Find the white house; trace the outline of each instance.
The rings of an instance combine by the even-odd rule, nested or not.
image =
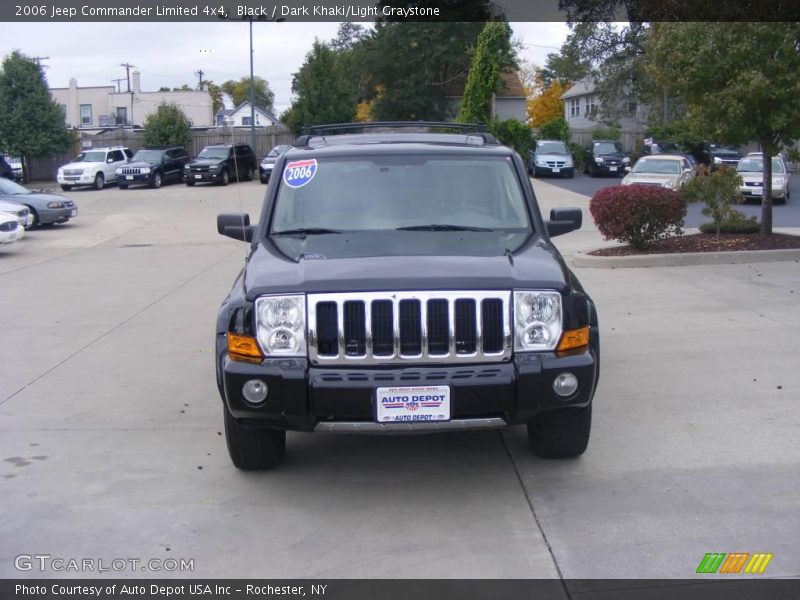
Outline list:
[[[220,126],[226,125],[236,127],[250,127],[253,114],[251,110],[251,105],[249,101],[244,101],[236,107],[232,109],[224,109],[217,112],[215,118],[215,125]],[[256,106],[254,111],[255,117],[255,126],[260,127],[276,126],[280,125],[279,121],[273,114],[263,109]]]
[[[133,71],[131,81],[131,92],[117,92],[114,86],[79,87],[76,78],[70,79],[68,88],[50,88],[52,98],[63,108],[66,124],[70,127],[93,129],[121,126],[142,126],[147,116],[156,111],[159,105],[163,103],[174,104],[181,108],[195,127],[207,127],[213,125],[213,112],[211,95],[206,91],[141,92],[140,72]]]
[[[624,131],[641,130],[646,124],[649,107],[639,105],[634,102],[621,101],[617,106],[609,107],[601,105],[601,100],[596,92],[594,83],[589,80],[581,80],[576,83],[560,97],[564,102],[565,118],[571,130],[576,131],[587,131],[603,125],[605,121],[610,121]]]

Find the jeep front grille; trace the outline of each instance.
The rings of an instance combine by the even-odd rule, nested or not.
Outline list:
[[[308,329],[309,355],[312,363],[319,365],[349,364],[436,363],[494,362],[507,360],[511,355],[511,294],[507,291],[450,291],[446,292],[393,292],[308,294]]]
[[[137,175],[141,174],[141,168],[137,167],[124,167],[120,169],[120,173],[123,175]]]

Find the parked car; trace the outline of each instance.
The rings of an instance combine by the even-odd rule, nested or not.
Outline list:
[[[15,180],[22,180],[23,176],[23,172],[21,160],[19,158],[6,155],[0,154],[0,178]]]
[[[8,201],[24,205],[29,209],[31,218],[30,226],[40,225],[44,226],[66,222],[77,215],[78,209],[74,201],[58,194],[33,192],[15,182],[0,179],[0,201]]]
[[[0,212],[0,245],[10,244],[18,240],[21,235],[24,235],[24,228],[20,226],[16,217],[9,214]]]
[[[126,164],[132,158],[133,154],[130,149],[120,146],[107,148],[96,148],[82,152],[71,162],[59,168],[57,174],[57,181],[65,192],[75,187],[82,186],[91,186],[97,190],[101,190],[107,184],[117,181],[116,169]]]
[[[32,217],[29,209],[25,206],[15,202],[0,200],[0,213],[15,218],[20,226],[20,230],[18,233],[17,239],[23,239],[25,228],[30,227],[32,223]]]
[[[629,154],[625,153],[620,143],[613,140],[595,140],[586,148],[586,153],[584,167],[584,171],[592,177],[596,177],[599,175],[610,175],[617,176],[624,175],[624,169],[630,162]]]
[[[752,199],[761,199],[763,195],[763,169],[764,165],[763,154],[759,152],[747,154],[738,164],[736,170],[743,180],[739,190],[745,201]],[[785,203],[791,196],[789,173],[782,156],[772,156],[772,199],[778,203]]]
[[[261,183],[268,183],[276,161],[278,157],[292,146],[287,145],[277,145],[270,150],[261,160],[259,167],[259,175]]]
[[[574,177],[574,164],[572,155],[567,145],[563,141],[555,140],[541,140],[536,142],[535,149],[529,153],[527,167],[528,173],[535,177],[542,175],[551,175],[571,178]]]
[[[652,140],[650,146],[645,148],[645,153],[653,155],[656,154],[667,154],[684,156],[694,168],[702,164],[708,166],[712,164],[711,147],[706,141],[689,141],[685,140],[681,141],[669,140]]]
[[[219,214],[218,232],[251,245],[246,263],[219,311],[216,329],[217,384],[223,405],[227,444],[233,464],[242,469],[274,468],[285,456],[286,430],[380,433],[460,430],[527,424],[532,451],[548,458],[576,457],[587,448],[591,424],[592,400],[599,374],[599,332],[594,304],[550,239],[581,227],[581,209],[553,209],[544,222],[522,159],[490,134],[469,133],[352,133],[339,139],[302,136],[274,165],[281,181],[269,187],[258,224],[251,226],[248,214]],[[393,128],[420,128],[414,121]],[[340,130],[318,126],[315,133]]]
[[[191,187],[194,183],[211,182],[227,185],[231,180],[238,181],[248,181],[252,179],[257,168],[257,161],[254,153],[250,146],[245,144],[235,144],[231,145],[213,145],[204,147],[198,155],[184,167],[184,182]]]
[[[711,170],[715,170],[722,166],[727,166],[735,169],[740,161],[744,156],[741,152],[734,148],[726,147],[711,146],[710,152],[712,157],[710,166]]]
[[[129,163],[116,169],[116,174],[119,189],[125,190],[132,185],[143,184],[158,189],[164,183],[183,180],[183,168],[190,161],[190,157],[182,147],[153,147],[138,150]]]
[[[622,180],[622,185],[628,185],[637,184],[663,187],[674,190],[678,190],[697,174],[686,157],[680,155],[666,154],[644,156],[639,159],[628,174]]]

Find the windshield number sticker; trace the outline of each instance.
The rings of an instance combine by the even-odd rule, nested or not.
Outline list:
[[[317,171],[317,163],[316,159],[308,159],[310,160],[297,161],[289,163],[285,166],[283,175],[284,182],[291,188],[299,188],[304,186],[310,182],[314,177]]]

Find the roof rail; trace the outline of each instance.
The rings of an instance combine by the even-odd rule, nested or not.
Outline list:
[[[379,127],[404,128],[424,127],[431,128],[455,129],[463,132],[484,133],[487,127],[483,124],[471,123],[461,123],[440,121],[375,121],[373,122],[339,123],[331,124],[307,125],[302,127],[301,134],[323,135],[327,132],[333,133],[338,132],[368,129]]]

